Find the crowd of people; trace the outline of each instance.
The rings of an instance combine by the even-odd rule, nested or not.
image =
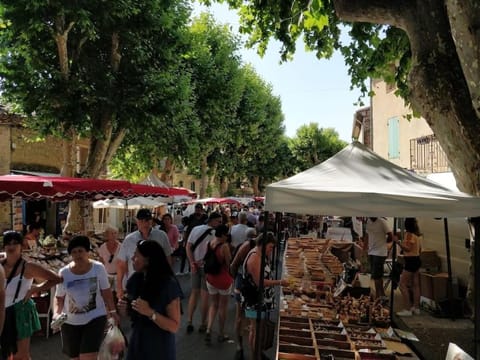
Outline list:
[[[0,314],[1,348],[3,358],[16,359],[30,359],[30,336],[41,327],[31,296],[56,286],[54,318],[66,317],[60,328],[62,339],[62,350],[70,359],[97,359],[107,322],[119,326],[122,317],[129,317],[132,323],[126,359],[157,359],[162,352],[162,359],[176,359],[175,334],[179,329],[182,313],[181,304],[184,294],[173,270],[175,261],[180,262],[180,275],[185,274],[184,267],[188,263],[191,287],[186,314],[187,324],[185,331],[189,334],[196,330],[204,335],[206,346],[212,345],[214,332],[218,343],[231,339],[225,330],[227,320],[235,324],[236,359],[244,359],[247,343],[251,359],[262,358],[263,343],[256,338],[263,338],[264,324],[273,308],[275,287],[288,284],[285,280],[274,278],[271,266],[272,253],[277,241],[272,232],[263,232],[264,219],[249,210],[211,211],[208,215],[201,204],[196,204],[194,213],[180,219],[165,213],[157,222],[149,209],[140,209],[136,215],[137,230],[127,235],[122,242],[118,241],[118,229],[110,225],[104,231],[104,243],[98,248],[99,262],[90,257],[92,246],[89,237],[77,235],[70,239],[67,250],[72,260],[57,273],[22,258],[22,247],[35,240],[37,228],[32,227],[26,237],[15,231],[7,231],[2,235],[6,258],[0,268]],[[362,224],[359,236],[353,239],[363,245],[368,256],[376,297],[381,298],[385,296],[383,284],[384,264],[391,245],[396,244],[403,253],[405,265],[398,284],[404,300],[404,310],[399,311],[398,316],[411,316],[419,313],[420,232],[415,218],[405,218],[405,239],[400,242],[384,218],[367,218]],[[248,299],[242,289],[246,281],[258,292],[263,277],[263,295]],[[236,307],[235,319],[227,319],[227,306],[229,301],[235,301]],[[212,253],[218,268],[214,271],[206,263],[207,252]],[[247,320],[249,324],[248,341],[243,341],[243,325]],[[200,324],[193,323],[198,307],[200,312]],[[259,313],[261,321],[257,324]]]
[[[211,343],[215,321],[218,320],[218,342],[224,342],[230,338],[225,331],[227,305],[233,293],[235,276],[240,271],[231,272],[232,257],[237,253],[236,262],[247,255],[245,251],[237,251],[244,243],[253,243],[263,219],[236,208],[229,212],[211,211],[208,215],[201,204],[196,204],[194,213],[185,218],[178,212],[173,216],[167,213],[159,219],[154,218],[150,209],[140,209],[136,215],[136,230],[126,236],[122,243],[118,239],[118,228],[108,225],[104,232],[104,243],[97,249],[99,262],[91,258],[92,245],[88,236],[76,235],[69,239],[67,250],[71,260],[56,273],[42,266],[25,260],[22,256],[22,251],[40,246],[41,227],[31,223],[24,237],[20,232],[6,231],[3,235],[3,244],[6,256],[0,268],[0,337],[2,358],[19,360],[30,359],[30,336],[40,329],[39,317],[34,303],[31,298],[56,286],[55,292],[54,321],[63,317],[60,327],[63,353],[72,359],[87,360],[97,358],[107,324],[120,325],[121,316],[131,318],[130,338],[126,359],[157,359],[162,352],[162,359],[175,359],[175,335],[180,325],[182,290],[173,270],[173,262],[179,260],[181,275],[190,273],[192,285],[186,316],[189,320],[186,330],[189,334],[194,331],[193,318],[199,299],[201,304],[202,321],[197,330],[205,333],[205,344]],[[217,273],[205,274],[203,257],[210,246],[222,269]],[[241,331],[238,327],[238,355],[243,358],[243,347]],[[235,322],[244,318],[243,310],[238,310]],[[267,289],[270,281],[268,275],[264,280]],[[239,305],[242,301],[237,295],[236,299]],[[186,264],[190,270],[185,272]]]

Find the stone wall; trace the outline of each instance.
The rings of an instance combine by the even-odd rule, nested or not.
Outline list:
[[[23,128],[14,128],[12,131],[12,143],[15,144],[15,148],[12,152],[11,159],[11,169],[27,171],[33,171],[59,173],[62,166],[63,156],[62,141],[57,138],[51,137],[41,140],[37,140],[34,133]]]

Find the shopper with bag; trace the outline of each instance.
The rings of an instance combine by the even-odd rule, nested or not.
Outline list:
[[[217,339],[221,343],[227,341],[228,337],[224,331],[228,301],[232,292],[233,277],[230,275],[229,266],[231,259],[230,247],[227,241],[229,229],[226,225],[222,224],[215,228],[215,238],[208,243],[208,249],[204,259],[204,270],[206,274],[206,283],[209,295],[209,308],[208,323],[205,337],[205,341],[207,345],[211,344],[211,331],[215,319],[218,313],[218,329],[219,333]],[[211,260],[208,260],[208,254]]]
[[[115,324],[119,324],[119,318],[116,312],[112,292],[105,267],[102,263],[89,259],[89,252],[91,248],[89,237],[77,235],[70,240],[67,250],[73,260],[59,271],[64,281],[57,286],[56,297],[56,312],[55,319],[63,313],[67,315],[65,322],[61,325],[62,345],[63,352],[72,359],[89,360],[95,360],[104,336],[104,332],[107,321],[107,315],[114,319]]]
[[[175,333],[179,330],[181,316],[180,301],[183,297],[183,293],[161,246],[153,240],[143,240],[138,243],[132,260],[135,271],[127,281],[126,292],[123,298],[119,300],[118,307],[121,314],[130,316],[132,321],[132,330],[128,344],[127,360],[141,359],[146,360],[176,360]]]
[[[243,266],[243,282],[250,284],[248,293],[246,290],[247,286],[243,286],[241,291],[243,304],[245,308],[245,317],[250,320],[249,335],[249,343],[252,354],[251,359],[257,359],[259,354],[264,350],[272,346],[265,339],[272,339],[274,328],[268,319],[269,313],[273,310],[274,286],[287,286],[289,281],[281,279],[273,279],[271,267],[271,257],[276,244],[276,240],[272,232],[268,232],[267,235],[261,234],[256,238],[256,247],[249,251],[245,259]],[[263,302],[257,301],[260,297],[255,294],[255,287],[259,292],[259,287],[261,271],[262,257],[263,255],[265,263],[263,270],[264,279],[263,284]],[[256,333],[258,312],[260,312],[260,334]],[[256,339],[257,335],[259,337],[258,348]]]
[[[5,323],[1,338],[1,349],[3,358],[12,358],[16,360],[30,359],[30,338],[33,333],[41,329],[39,318],[34,302],[31,298],[32,294],[42,292],[48,290],[52,287],[61,282],[61,278],[53,272],[37,264],[25,261],[22,257],[22,247],[23,239],[21,234],[15,231],[6,231],[3,235],[3,243],[6,254],[6,258],[2,264],[5,270],[5,275],[7,279],[5,287]],[[34,278],[44,280],[41,284],[33,285]]]

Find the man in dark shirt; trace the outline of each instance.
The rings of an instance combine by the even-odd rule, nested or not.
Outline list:
[[[184,236],[184,240],[187,241],[191,231],[195,227],[200,225],[204,225],[207,221],[208,220],[208,216],[205,211],[204,212],[203,206],[200,202],[195,205],[195,209],[194,213],[189,216],[188,226],[186,232]]]

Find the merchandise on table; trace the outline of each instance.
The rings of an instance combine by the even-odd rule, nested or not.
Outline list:
[[[387,334],[390,323],[390,309],[380,301],[375,301],[370,295],[350,296],[350,294],[335,296],[336,285],[345,267],[329,250],[336,244],[332,240],[299,238],[301,239],[289,239],[284,260],[284,276],[290,283],[282,288],[281,305],[279,313],[277,359],[294,360],[349,359],[398,359],[381,334]],[[417,359],[412,351],[410,359]],[[394,340],[395,336],[387,339]]]

